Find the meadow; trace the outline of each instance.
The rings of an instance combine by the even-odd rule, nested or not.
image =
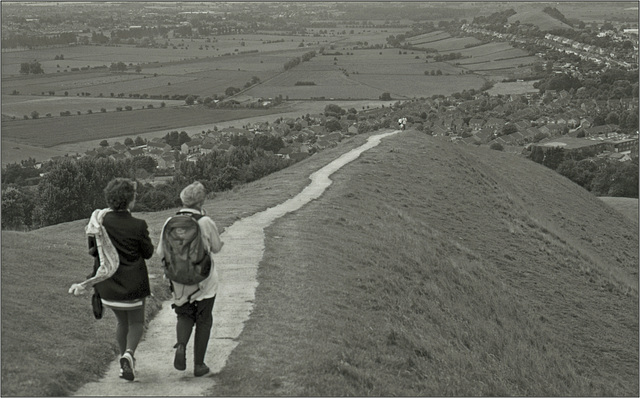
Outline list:
[[[142,110],[86,114],[52,118],[41,118],[34,120],[19,120],[3,122],[3,140],[19,144],[38,145],[46,148],[68,143],[106,139],[117,137],[132,137],[151,132],[172,129],[181,130],[188,120],[188,126],[209,124],[255,116],[269,115],[281,112],[281,110],[269,109],[205,109],[185,106],[181,107],[146,109]],[[56,134],[46,134],[53,130]]]
[[[460,147],[410,131],[385,142],[333,176],[334,183],[320,199],[279,220],[267,230],[267,248],[259,270],[255,309],[243,332],[242,339],[209,392],[215,396],[634,396],[638,393],[638,224],[570,182],[521,158],[483,148]]]
[[[81,280],[87,275],[93,262],[86,252],[84,229],[87,220],[78,220],[27,232],[2,231],[2,260],[3,264],[1,302],[3,317],[11,318],[11,322],[3,322],[1,395],[6,396],[67,396],[85,382],[98,379],[105,372],[107,363],[115,358],[117,350],[114,337],[115,317],[107,310],[103,319],[98,321],[93,318],[89,297],[74,297],[66,293],[70,284]],[[311,173],[351,149],[363,144],[366,137],[358,136],[342,142],[340,147],[329,149],[278,173],[230,191],[221,193],[206,202],[205,206],[219,228],[226,228],[238,219],[279,204],[304,188]],[[159,310],[161,302],[169,298],[168,286],[163,281],[160,261],[154,256],[147,262],[152,286],[152,296],[147,303],[147,313],[150,317]],[[152,241],[156,246],[164,221],[178,209],[152,213],[137,212],[133,215],[147,220]],[[30,290],[40,292],[33,295],[29,308],[25,309],[23,295],[24,278],[30,279]],[[42,250],[33,250],[34,240]],[[37,268],[41,271],[35,274],[29,270]]]
[[[323,196],[294,213],[281,218],[266,230],[266,250],[259,269],[254,311],[235,350],[209,392],[213,396],[434,396],[636,396],[638,392],[638,223],[547,168],[513,155],[482,148],[455,145],[411,130],[387,140],[332,176],[333,184]],[[88,300],[67,295],[68,285],[86,274],[88,265],[81,220],[25,233],[2,231],[3,241],[11,243],[3,250],[2,311],[14,321],[3,323],[3,395],[66,395],[85,382],[99,377],[115,354],[114,319],[110,313],[101,321],[93,320]],[[306,186],[310,173],[365,140],[359,135],[279,172],[209,199],[204,206],[221,227],[283,201]],[[19,299],[25,270],[46,263],[39,273],[29,275],[34,301],[26,310]],[[176,210],[136,214],[146,220],[155,243],[163,221]],[[156,303],[167,293],[159,278],[161,270],[156,257],[149,261]],[[34,240],[47,250],[28,250]]]
[[[85,115],[90,110],[94,113],[99,113],[103,107],[108,112],[116,111],[117,107],[123,107],[130,106],[134,109],[148,108],[150,104],[154,108],[161,108],[163,101],[167,107],[182,106],[185,104],[184,100],[157,100],[143,99],[93,98],[82,97],[36,96],[11,95],[3,97],[2,110],[3,115],[12,116],[22,119],[24,115],[28,115],[31,119],[31,112],[37,111],[40,117],[44,117],[49,113],[53,116],[60,117],[60,112],[69,111],[76,116],[78,111]]]

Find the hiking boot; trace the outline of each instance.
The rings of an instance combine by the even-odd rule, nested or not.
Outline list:
[[[122,377],[127,380],[133,381],[135,377],[134,364],[134,359],[131,351],[127,350],[124,355],[120,359],[120,363],[122,371]]]
[[[177,370],[184,371],[186,368],[186,348],[184,344],[177,344],[176,346],[176,350],[174,360],[174,366]]]
[[[210,369],[209,368],[206,364],[202,363],[204,364],[196,364],[194,368],[194,376],[196,377],[200,377],[208,373],[209,373]]]

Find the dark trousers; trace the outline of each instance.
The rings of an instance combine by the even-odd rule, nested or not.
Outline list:
[[[182,344],[186,347],[191,335],[194,324],[195,326],[194,353],[194,362],[197,366],[203,364],[210,336],[213,320],[212,314],[215,298],[213,298],[196,301],[192,303],[186,303],[178,307],[174,307],[177,317],[177,343]]]

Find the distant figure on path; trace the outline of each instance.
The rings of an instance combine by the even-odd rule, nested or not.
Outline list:
[[[196,220],[200,230],[200,234],[204,248],[211,258],[211,267],[208,276],[199,283],[190,285],[170,281],[174,303],[172,305],[177,315],[177,324],[176,328],[177,336],[176,350],[174,360],[174,367],[179,370],[186,370],[186,348],[195,324],[194,355],[194,376],[199,377],[208,373],[210,369],[204,361],[213,323],[213,309],[218,287],[218,273],[214,263],[212,254],[220,251],[223,247],[216,224],[206,213],[202,207],[204,203],[206,193],[203,185],[199,182],[195,182],[183,189],[180,195],[183,207],[178,213],[190,215]],[[169,256],[163,243],[163,238],[167,225],[171,219],[170,217],[165,223],[162,230],[160,243],[157,249],[157,254],[164,260]]]
[[[398,119],[399,128],[402,130],[405,130],[407,122],[407,118],[405,117]]]
[[[135,377],[135,364],[134,353],[142,337],[145,317],[145,298],[150,295],[148,272],[145,260],[153,257],[154,247],[149,236],[148,227],[146,221],[131,216],[131,209],[135,206],[136,186],[133,181],[123,178],[116,178],[109,182],[104,191],[108,208],[95,210],[92,214],[89,222],[85,229],[88,236],[89,253],[95,257],[93,273],[89,279],[81,283],[72,285],[68,292],[77,295],[85,293],[93,285],[99,294],[103,305],[112,309],[117,319],[116,338],[120,352],[120,377],[132,381]]]

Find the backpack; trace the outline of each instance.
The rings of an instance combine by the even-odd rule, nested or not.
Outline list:
[[[161,239],[164,252],[163,264],[166,277],[170,280],[184,285],[194,285],[207,278],[211,270],[212,263],[208,252],[204,246],[198,221],[204,215],[189,213],[177,213],[177,215],[170,218],[165,225]]]

